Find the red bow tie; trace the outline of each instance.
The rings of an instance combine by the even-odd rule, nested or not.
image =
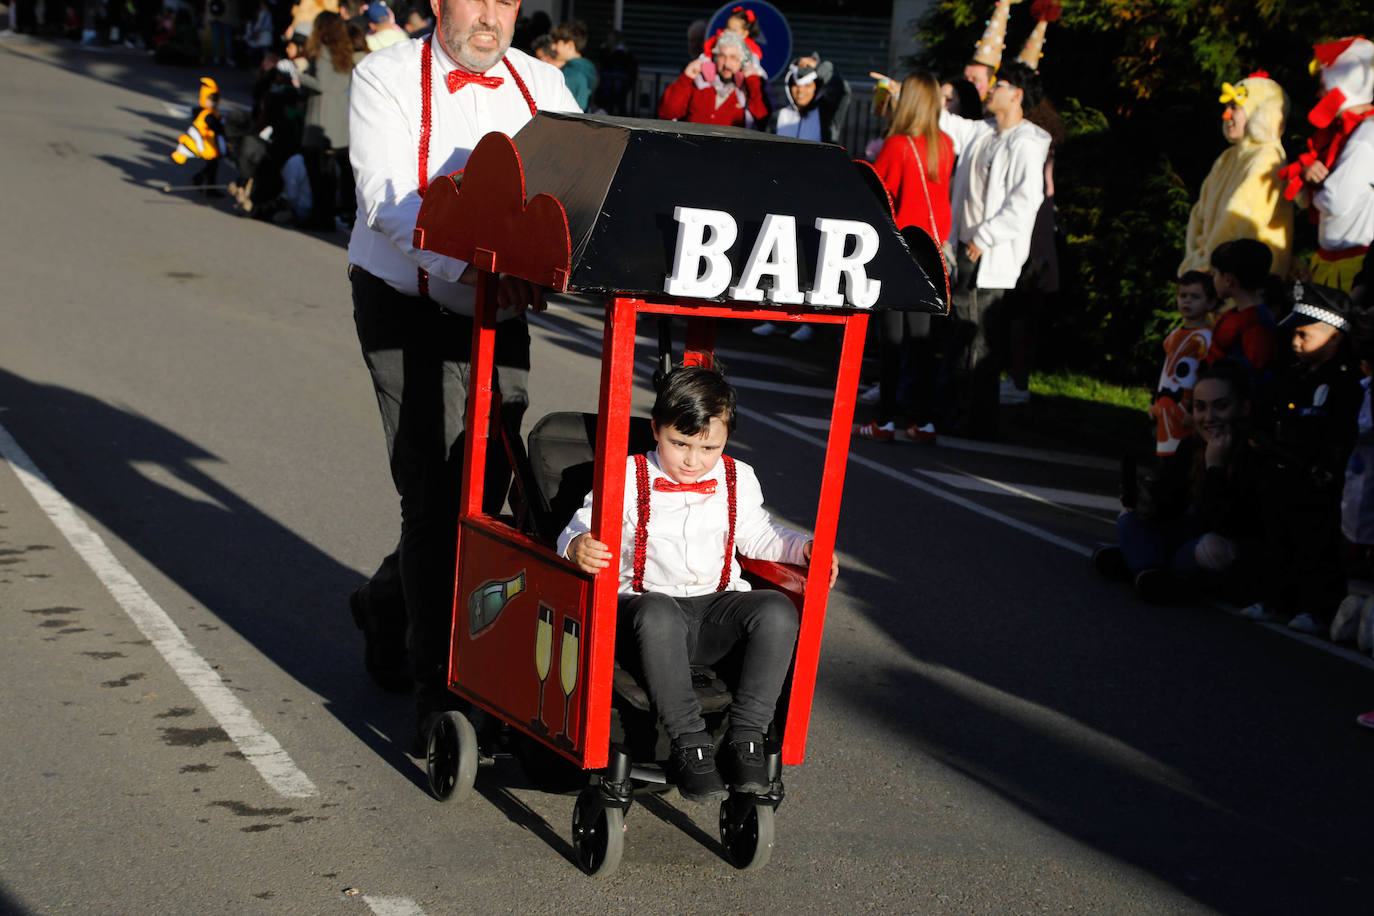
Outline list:
[[[503,82],[503,78],[498,76],[489,76],[456,68],[448,72],[446,79],[448,91],[453,93],[466,85],[471,84],[493,89],[499,87]]]
[[[700,480],[694,483],[679,483],[666,478],[654,478],[653,487],[656,491],[675,492],[691,492],[712,494],[716,491],[717,481],[713,479]]]

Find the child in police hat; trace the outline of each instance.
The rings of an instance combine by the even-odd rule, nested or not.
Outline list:
[[[1275,378],[1269,430],[1260,440],[1266,455],[1266,533],[1271,555],[1262,602],[1245,609],[1245,616],[1266,620],[1288,619],[1289,628],[1311,634],[1326,633],[1346,592],[1340,524],[1340,505],[1346,464],[1355,440],[1361,396],[1360,373],[1349,343],[1352,309],[1348,295],[1338,290],[1302,283],[1295,285],[1293,310],[1279,325],[1290,337],[1294,361]]]

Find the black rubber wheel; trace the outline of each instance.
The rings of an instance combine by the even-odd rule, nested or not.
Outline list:
[[[478,743],[475,730],[467,718],[460,712],[448,711],[434,717],[429,729],[427,749],[427,772],[430,789],[438,800],[448,802],[462,799],[470,792],[474,784],[478,765]]]
[[[623,809],[598,805],[597,789],[589,788],[580,794],[574,807],[572,830],[573,846],[578,864],[587,874],[598,877],[610,875],[617,869],[624,851],[625,813]]]
[[[753,796],[732,794],[720,806],[720,838],[728,859],[736,868],[743,870],[758,870],[769,862],[774,844],[775,830],[774,810],[772,805]]]

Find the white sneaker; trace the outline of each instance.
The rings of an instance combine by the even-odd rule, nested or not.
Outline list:
[[[1356,640],[1359,651],[1368,653],[1374,650],[1374,596],[1365,600],[1362,607]]]
[[[1287,626],[1291,630],[1309,635],[1316,635],[1325,634],[1328,628],[1310,614],[1303,613],[1294,617],[1289,621]]]
[[[1362,609],[1365,603],[1365,595],[1352,594],[1343,599],[1337,610],[1330,629],[1330,638],[1333,642],[1342,643],[1354,642],[1360,626]]]
[[[813,331],[809,325],[803,324],[796,329],[790,336],[790,339],[797,342],[806,342],[811,340],[813,336]]]
[[[771,322],[763,322],[753,328],[751,333],[757,336],[765,337],[770,336],[775,332],[775,324]]]
[[[880,384],[874,384],[861,392],[858,397],[859,402],[865,404],[875,404],[879,402],[881,394]]]
[[[1009,405],[1025,404],[1029,401],[1030,395],[1028,390],[1017,388],[1010,379],[1003,379],[999,386],[999,403]]]
[[[1258,622],[1272,622],[1282,619],[1281,615],[1266,606],[1262,603],[1258,602],[1239,610],[1239,616]]]

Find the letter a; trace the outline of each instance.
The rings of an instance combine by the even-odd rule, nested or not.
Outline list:
[[[730,297],[735,300],[758,302],[763,300],[764,292],[758,288],[760,279],[766,274],[775,278],[769,298],[777,304],[800,304],[805,300],[798,286],[798,263],[795,218],[787,215],[767,214],[747,262],[739,284],[731,288]]]

